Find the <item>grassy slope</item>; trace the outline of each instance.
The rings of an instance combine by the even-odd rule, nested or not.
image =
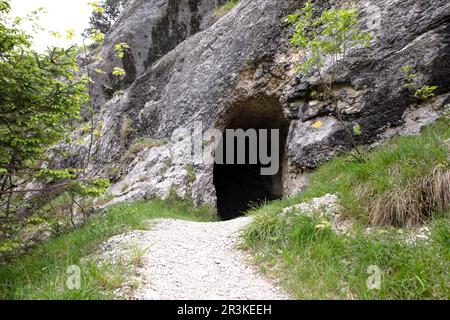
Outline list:
[[[310,189],[296,197],[275,202],[251,212],[256,218],[245,234],[245,246],[253,250],[256,260],[265,271],[279,279],[285,287],[292,291],[296,298],[344,298],[377,299],[450,298],[450,275],[448,271],[450,264],[450,221],[447,213],[438,214],[427,220],[431,228],[433,241],[429,244],[421,243],[410,245],[398,241],[398,233],[395,229],[366,236],[360,231],[367,225],[370,203],[388,193],[393,194],[414,184],[416,180],[425,177],[437,166],[449,169],[448,146],[442,142],[450,138],[449,120],[442,120],[418,136],[396,138],[390,143],[368,155],[369,159],[366,163],[355,163],[344,157],[334,159],[317,170],[312,176]],[[337,236],[329,229],[316,229],[317,219],[299,216],[288,222],[279,216],[281,209],[290,205],[325,195],[327,193],[339,193],[345,210],[343,213],[357,222],[352,236]],[[381,290],[368,290],[366,283],[368,277],[367,268],[372,265],[378,265],[382,272],[382,281]]]
[[[92,217],[87,224],[83,227],[53,240],[37,248],[8,266],[0,267],[0,299],[96,299],[113,298],[112,292],[123,282],[129,268],[125,265],[119,265],[99,267],[94,261],[87,259],[81,260],[92,253],[99,244],[110,237],[130,230],[145,229],[148,225],[149,219],[160,218],[172,218],[199,221],[214,221],[216,217],[209,208],[192,209],[189,205],[178,201],[153,201],[151,202],[140,202],[115,206],[102,215]],[[67,266],[76,265],[81,266],[82,274],[82,284],[80,290],[68,290],[65,284],[67,277]]]
[[[347,209],[345,214],[356,219],[361,227],[367,223],[366,203],[381,194],[395,190],[426,174],[438,164],[448,166],[448,151],[442,142],[450,137],[448,122],[442,121],[418,137],[400,138],[370,155],[369,161],[365,164],[350,162],[344,157],[335,159],[322,167],[312,177],[312,184],[308,191],[296,197],[271,203],[253,212],[255,220],[245,234],[246,246],[254,250],[256,259],[262,267],[274,275],[298,298],[449,298],[450,228],[448,217],[436,217],[431,223],[434,241],[430,245],[420,243],[414,246],[401,244],[393,233],[372,235],[368,237],[356,232],[353,237],[336,236],[328,229],[316,230],[317,220],[303,217],[296,218],[289,224],[278,216],[281,208],[329,193],[339,192],[342,196],[342,203]],[[98,244],[110,237],[131,230],[146,228],[149,219],[164,217],[205,221],[216,219],[207,209],[193,209],[184,203],[155,201],[115,206],[104,215],[92,217],[86,226],[51,241],[29,253],[12,264],[0,268],[0,299],[96,299],[111,298],[113,290],[121,285],[129,267],[122,265],[99,267],[93,260],[80,261],[94,251]],[[67,268],[70,264],[82,266],[82,290],[68,290],[65,285]],[[366,270],[369,265],[378,265],[383,272],[382,287],[380,291],[368,291],[366,285],[367,275]],[[362,189],[375,190],[366,198],[360,197]]]

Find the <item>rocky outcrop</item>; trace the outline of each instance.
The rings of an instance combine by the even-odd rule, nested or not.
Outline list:
[[[196,121],[201,121],[204,133],[213,128],[220,130],[242,124],[243,119],[255,126],[287,126],[282,178],[285,193],[296,193],[304,185],[303,174],[350,146],[341,124],[334,118],[330,102],[313,100],[310,93],[317,87],[317,78],[294,75],[302,55],[289,45],[290,29],[282,19],[301,5],[301,1],[287,0],[241,0],[237,6],[221,19],[214,18],[213,11],[219,1],[207,0],[169,0],[132,2],[107,38],[105,47],[101,53],[105,70],[118,63],[113,56],[113,43],[126,42],[131,46],[124,60],[124,69],[129,73],[112,86],[122,89],[113,96],[101,88],[112,80],[106,75],[98,79],[95,101],[102,124],[102,134],[97,144],[92,170],[106,173],[108,165],[120,167],[121,177],[111,190],[118,202],[136,198],[167,197],[171,191],[193,199],[198,203],[215,204],[216,195],[213,180],[213,164],[173,160],[175,152],[186,147],[180,139],[172,139],[173,135],[186,136],[182,128],[193,129]],[[399,132],[412,133],[434,120],[449,106],[450,4],[445,0],[384,0],[360,2],[363,29],[370,29],[375,37],[370,48],[355,50],[346,62],[347,68],[335,81],[345,121],[349,127],[359,123],[363,130],[357,142],[371,145]],[[437,98],[427,103],[422,103],[403,87],[404,81],[399,70],[405,65],[412,65],[422,73],[427,83],[439,86]],[[150,138],[166,142],[155,147],[144,148],[132,161],[120,161],[133,142],[143,138]],[[207,134],[203,143],[207,156],[213,157],[214,145]],[[331,6],[329,1],[315,1],[323,8]],[[312,126],[320,120],[321,127]]]
[[[340,107],[350,128],[357,123],[363,128],[362,134],[358,139],[359,143],[368,144],[376,142],[387,132],[391,135],[395,132],[416,133],[424,125],[433,121],[438,117],[439,111],[448,106],[450,101],[448,94],[450,87],[448,76],[450,72],[450,3],[443,1],[403,1],[384,0],[382,1],[362,1],[361,6],[362,25],[374,35],[370,48],[356,50],[352,52],[336,82]],[[328,146],[349,144],[342,135],[342,129],[337,121],[330,125],[331,103],[326,101],[321,102],[308,98],[311,92],[317,88],[317,78],[297,76],[284,91],[282,99],[286,104],[293,119],[289,153],[299,166],[307,168],[315,167],[319,162],[334,155],[336,150]],[[405,78],[400,70],[405,65],[413,66],[423,77],[422,81],[439,87],[438,92],[441,96],[430,104],[420,103],[405,86]],[[324,121],[327,125],[316,131],[315,140],[310,140],[308,130],[311,119],[315,121]]]
[[[339,196],[335,194],[327,194],[318,198],[314,198],[308,201],[289,207],[283,209],[279,216],[279,218],[289,226],[293,226],[293,220],[301,216],[318,219],[320,222],[316,227],[317,229],[328,228],[338,234],[348,234],[350,231],[353,224],[351,220],[340,214],[342,208],[339,202]]]
[[[151,65],[186,39],[211,25],[215,21],[214,12],[215,8],[226,0],[132,0],[121,15],[111,31],[106,37],[102,50],[98,54],[99,59],[91,65],[92,70],[99,68],[107,73],[91,73],[95,82],[93,98],[94,104],[97,108],[101,107],[116,91],[125,89],[147,70]],[[126,50],[124,59],[117,58],[114,46],[119,43],[127,43],[130,48]],[[127,75],[119,79],[110,73],[116,66],[122,67],[126,71]]]

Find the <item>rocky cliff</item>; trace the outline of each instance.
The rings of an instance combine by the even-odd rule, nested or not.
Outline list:
[[[305,185],[308,172],[327,159],[350,147],[342,126],[333,116],[330,102],[312,99],[311,94],[317,86],[317,79],[294,74],[302,54],[290,46],[289,40],[292,30],[282,18],[300,7],[304,1],[284,0],[241,0],[237,6],[220,19],[214,15],[214,9],[225,1],[214,0],[136,0],[131,2],[108,36],[100,54],[104,61],[95,63],[109,73],[116,64],[121,64],[128,74],[118,79],[107,74],[96,77],[94,101],[101,135],[95,144],[95,153],[89,169],[110,176],[115,182],[110,191],[114,196],[112,203],[139,198],[166,197],[171,192],[191,198],[197,203],[217,204],[217,184],[214,165],[209,163],[174,161],[173,153],[186,147],[181,140],[172,138],[181,128],[191,129],[201,120],[203,133],[212,128],[222,131],[227,128],[279,128],[282,133],[282,170],[271,182],[272,195],[278,196],[296,193]],[[361,136],[355,137],[359,143],[373,146],[396,133],[417,133],[422,126],[433,121],[450,106],[450,3],[445,0],[380,0],[359,2],[362,28],[370,30],[374,36],[370,47],[351,52],[345,69],[336,80],[335,86],[344,118],[349,127],[359,124],[363,128]],[[406,65],[414,66],[422,75],[425,82],[439,87],[435,98],[423,103],[404,88],[404,78],[399,70]],[[130,46],[122,62],[114,58],[114,43],[125,42]],[[71,147],[75,152],[70,161],[77,162],[77,156],[87,150],[86,139]],[[209,136],[205,136],[203,146],[211,157],[215,146]],[[315,1],[323,9],[340,1]],[[312,126],[320,120],[321,127]],[[135,147],[140,140],[140,148]]]

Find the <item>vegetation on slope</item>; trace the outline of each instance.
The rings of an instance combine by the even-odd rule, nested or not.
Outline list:
[[[103,125],[96,115],[90,98],[93,86],[93,73],[107,73],[99,67],[94,70],[87,66],[98,60],[97,56],[85,46],[73,45],[67,49],[60,47],[49,47],[42,54],[33,49],[33,32],[26,32],[22,22],[31,22],[34,31],[40,30],[39,19],[42,8],[33,11],[24,18],[14,17],[10,0],[0,0],[0,179],[0,263],[20,253],[32,244],[28,236],[34,228],[43,233],[58,233],[63,220],[70,219],[71,224],[76,228],[75,218],[80,212],[84,219],[91,213],[91,203],[108,189],[110,182],[103,174],[89,170],[98,141],[103,133]],[[104,41],[104,34],[94,27],[102,25],[108,29],[128,1],[122,0],[107,0],[91,3],[94,12],[89,29],[84,40],[94,42],[97,48]],[[116,59],[124,59],[129,46],[125,43],[117,43],[114,47]],[[61,32],[51,31],[52,36],[61,39],[72,40],[75,34],[69,29],[64,36]],[[116,66],[110,73],[119,77],[125,75],[124,70]],[[77,144],[84,144],[86,149],[73,158]],[[57,203],[58,215],[52,215],[48,209]],[[111,176],[117,179],[118,172],[112,169]],[[78,127],[81,137],[76,133]],[[84,58],[79,60],[81,52]],[[82,60],[83,68],[79,65]]]
[[[94,252],[99,244],[111,237],[132,230],[138,230],[148,228],[150,219],[161,218],[171,218],[198,221],[208,221],[215,220],[216,216],[210,208],[194,208],[186,202],[180,200],[172,199],[166,201],[138,202],[131,204],[124,204],[113,207],[103,214],[91,217],[83,227],[46,243],[36,248],[14,262],[6,266],[0,267],[0,299],[103,299],[114,298],[113,293],[124,281],[130,268],[126,265],[100,265],[88,256]],[[68,269],[72,265],[79,266],[81,270],[81,288],[71,290],[67,287]]]
[[[85,32],[89,34],[95,33],[96,30],[104,34],[110,31],[111,28],[120,15],[123,10],[127,5],[129,1],[127,0],[101,0],[93,3],[93,11],[89,21],[89,28]]]
[[[57,168],[53,164],[54,158],[59,154],[55,144],[66,139],[73,123],[80,119],[80,111],[88,98],[86,93],[88,80],[85,76],[79,74],[79,68],[77,60],[78,49],[74,45],[68,49],[53,47],[41,54],[32,49],[32,37],[21,29],[21,19],[11,15],[10,0],[0,0],[0,146],[0,240],[10,240],[14,232],[6,228],[1,228],[4,223],[12,223],[20,217],[17,212],[26,208],[23,202],[25,191],[30,191],[29,183],[34,182],[32,191],[66,190],[75,196],[82,197],[97,196],[109,183],[104,180],[81,178],[82,170],[75,168]],[[27,18],[34,22],[38,19],[39,9]]]
[[[235,7],[236,7],[239,2],[239,0],[227,0],[223,5],[219,7],[215,10],[214,15],[219,18],[224,16]]]
[[[262,264],[262,268],[279,279],[298,298],[419,299],[431,298],[448,299],[450,278],[448,271],[450,260],[449,178],[449,144],[450,132],[448,119],[443,119],[428,128],[419,136],[398,137],[379,149],[367,154],[367,162],[354,162],[344,156],[332,160],[321,167],[312,175],[309,189],[295,198],[278,201],[250,212],[256,218],[245,234],[245,245],[254,251],[256,260]],[[349,235],[337,235],[329,228],[319,228],[320,220],[296,214],[288,221],[279,214],[282,208],[314,198],[323,196],[328,193],[339,194],[343,210],[342,214],[355,221],[355,226]],[[430,227],[431,241],[417,241],[413,243],[401,240],[403,230],[392,227],[378,228],[366,235],[365,228],[369,222],[402,226],[425,223]],[[380,290],[370,290],[366,283],[369,276],[367,272],[370,266],[380,267],[382,275]]]

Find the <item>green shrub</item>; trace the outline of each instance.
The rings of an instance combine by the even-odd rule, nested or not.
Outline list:
[[[413,92],[415,97],[424,101],[428,100],[435,97],[435,93],[439,86],[432,86],[425,84],[424,79],[424,75],[418,71],[417,71],[415,67],[408,65],[404,65],[400,71],[403,75],[405,79],[405,83],[403,87],[408,89]]]
[[[424,86],[416,90],[415,94],[413,95],[416,97],[423,100],[429,100],[429,99],[434,97],[435,96],[435,92],[438,88],[439,87],[435,86],[424,85]]]
[[[115,181],[117,181],[120,176],[121,170],[120,168],[110,165],[109,164],[106,168],[106,173],[109,179],[114,182]]]
[[[190,185],[195,182],[197,178],[196,176],[195,169],[193,165],[186,165],[185,169],[186,173],[186,182],[189,186]]]

